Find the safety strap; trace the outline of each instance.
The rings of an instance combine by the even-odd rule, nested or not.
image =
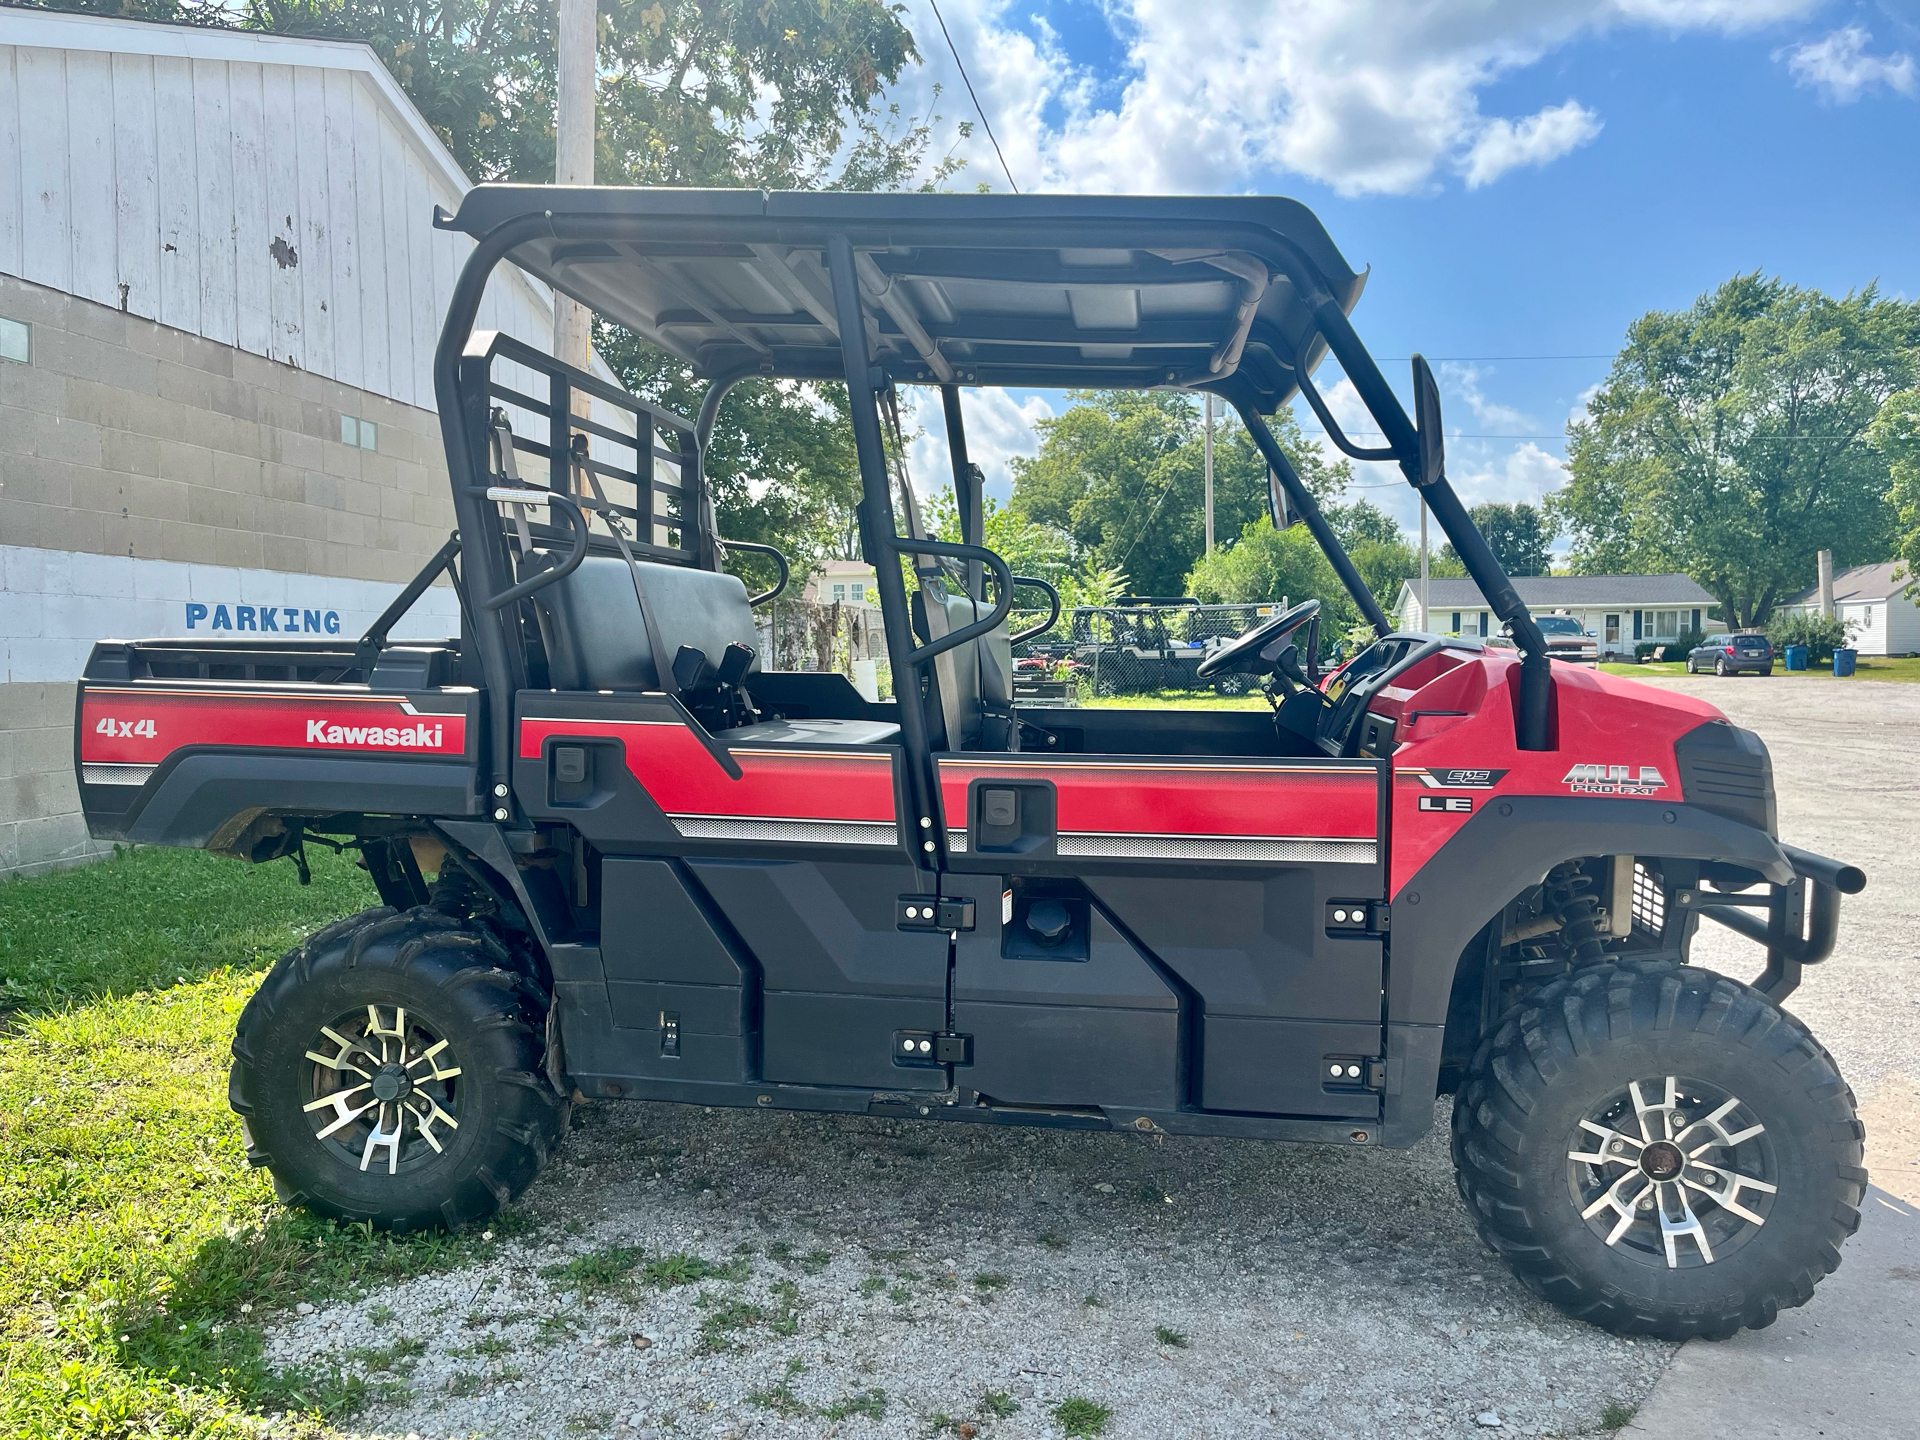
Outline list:
[[[514,457],[513,435],[505,409],[496,407],[491,413],[489,439],[494,471],[499,478],[517,487],[521,482]],[[522,559],[532,554],[533,544],[527,517],[527,506],[518,502],[508,502]]]
[[[654,610],[649,600],[638,562],[630,546],[623,514],[607,500],[586,454],[586,436],[576,436],[570,455],[576,479],[576,494],[584,497],[590,492],[593,498],[588,504],[606,524],[628,567],[660,687],[668,696],[678,699],[680,692],[671,657],[667,655]]]

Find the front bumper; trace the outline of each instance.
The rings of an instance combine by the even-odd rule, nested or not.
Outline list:
[[[1791,882],[1731,894],[1692,888],[1674,891],[1673,902],[1766,947],[1767,967],[1752,984],[1772,1001],[1779,1004],[1799,986],[1803,966],[1820,963],[1832,954],[1837,938],[1840,895],[1860,893],[1867,879],[1859,868],[1784,844],[1779,849],[1795,870]]]

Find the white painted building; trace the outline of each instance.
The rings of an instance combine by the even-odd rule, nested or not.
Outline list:
[[[1852,626],[1852,643],[1860,655],[1897,656],[1920,654],[1920,603],[1906,593],[1912,579],[1904,562],[1884,562],[1851,567],[1836,574],[1833,581],[1835,613]],[[1818,612],[1821,603],[1817,586],[1778,606],[1783,611]]]
[[[23,9],[0,8],[0,582],[0,875],[90,854],[70,774],[73,685],[92,642],[103,637],[278,631],[357,633],[445,539],[453,523],[430,372],[442,316],[471,240],[431,225],[435,205],[454,208],[470,182],[368,47]],[[550,346],[552,297],[542,285],[505,266],[493,277],[478,324]],[[427,595],[400,635],[447,635],[459,626],[450,590]],[[507,374],[534,395],[545,385]]]
[[[1597,639],[1601,657],[1633,657],[1637,644],[1661,644],[1695,628],[1709,634],[1726,630],[1724,623],[1708,615],[1715,599],[1685,574],[1516,577],[1512,581],[1519,596],[1535,614],[1568,613]],[[1470,578],[1429,578],[1427,612],[1421,609],[1418,580],[1404,581],[1396,606],[1402,629],[1482,637],[1498,633],[1501,623]]]

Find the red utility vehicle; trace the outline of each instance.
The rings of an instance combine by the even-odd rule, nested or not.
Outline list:
[[[360,640],[102,641],[82,681],[75,760],[93,834],[303,864],[309,841],[358,848],[385,904],[320,932],[274,967],[238,1023],[231,1091],[249,1146],[291,1204],[395,1229],[474,1223],[513,1200],[564,1137],[568,1107],[583,1096],[1404,1148],[1425,1135],[1449,1092],[1460,1189],[1486,1239],[1544,1296],[1607,1328],[1678,1337],[1766,1324],[1835,1266],[1864,1191],[1860,1125],[1830,1057],[1780,1003],[1833,945],[1839,896],[1865,883],[1858,871],[1780,841],[1766,749],[1704,703],[1558,662],[1446,481],[1436,387],[1416,358],[1410,419],[1348,323],[1362,283],[1309,212],[1289,200],[804,194],[478,187],[443,224],[473,237],[435,362],[457,534]],[[1224,397],[1271,465],[1275,523],[1305,523],[1379,637],[1330,677],[1317,675],[1317,599],[1292,606],[1206,654],[1198,673],[1263,685],[1272,712],[1017,705],[1005,618],[1023,581],[983,544],[980,473],[968,463],[962,397],[969,386],[1172,388]],[[845,383],[861,472],[860,542],[876,573],[895,698],[869,702],[842,675],[761,669],[754,612],[787,578],[778,553],[719,536],[700,464],[729,386],[754,375]],[[1262,419],[1300,392],[1348,454],[1398,463],[1513,636],[1515,650],[1392,629]],[[675,416],[474,322],[489,273],[508,259],[680,358],[711,382],[696,419]],[[939,387],[965,544],[925,539],[909,493],[895,506],[881,415],[897,385]],[[444,571],[462,601],[462,633],[430,644],[389,642],[393,624]],[[1702,918],[1749,936],[1767,957],[1753,986],[1687,964]],[[1386,438],[1369,450],[1347,439],[1310,378],[1331,354]],[[780,579],[757,595],[728,569],[772,561]]]

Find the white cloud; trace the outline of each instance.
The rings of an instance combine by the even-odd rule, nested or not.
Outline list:
[[[1486,372],[1476,365],[1459,362],[1441,362],[1440,377],[1444,382],[1442,393],[1443,401],[1457,395],[1468,407],[1483,430],[1515,432],[1523,430],[1530,422],[1527,416],[1516,408],[1490,400],[1481,389],[1481,381]],[[1452,432],[1458,434],[1462,430],[1456,421]]]
[[[1834,31],[1818,41],[1810,42],[1784,52],[1788,69],[1798,85],[1817,89],[1831,103],[1850,104],[1881,85],[1911,98],[1920,97],[1920,79],[1913,57],[1901,51],[1883,57],[1866,52],[1873,36],[1865,29],[1854,24]]]
[[[1517,123],[1502,119],[1487,121],[1464,158],[1462,170],[1469,190],[1489,184],[1515,168],[1542,166],[1597,138],[1602,126],[1597,113],[1570,99],[1561,106],[1545,108]]]
[[[1569,411],[1567,419],[1568,423],[1585,423],[1589,418],[1589,406],[1604,388],[1605,381],[1596,381],[1579,394]]]
[[[1278,170],[1324,182],[1343,194],[1412,193],[1456,172],[1471,186],[1488,184],[1517,167],[1544,164],[1595,138],[1600,118],[1575,98],[1519,118],[1482,115],[1479,96],[1487,85],[1584,36],[1635,26],[1671,31],[1745,31],[1817,9],[1823,0],[1447,0],[1416,6],[1401,0],[1267,0],[1203,6],[1187,0],[1106,0],[1106,15],[1124,59],[1115,73],[1096,73],[1069,55],[1045,26],[1030,35],[1013,0],[949,0],[942,8],[1016,179],[1023,189],[1135,193],[1232,192]],[[911,0],[912,22],[928,63],[911,84],[944,83],[943,112],[956,121],[972,109],[925,0]],[[970,163],[965,178],[1005,184],[983,132],[960,149]]]
[[[1003,389],[969,388],[961,392],[969,459],[983,469],[986,493],[1004,504],[1010,499],[1012,484],[1010,461],[1014,456],[1032,456],[1039,450],[1033,424],[1056,413],[1043,396],[1029,393],[1020,401]],[[918,492],[924,497],[939,493],[951,493],[952,477],[942,408],[937,391],[924,387],[910,387],[902,391],[905,407],[903,426],[916,426],[921,432],[908,446],[909,468]]]
[[[1477,465],[1449,460],[1449,476],[1457,493],[1468,507],[1487,502],[1538,504],[1545,494],[1562,486],[1568,478],[1564,461],[1528,441],[1505,453]]]

